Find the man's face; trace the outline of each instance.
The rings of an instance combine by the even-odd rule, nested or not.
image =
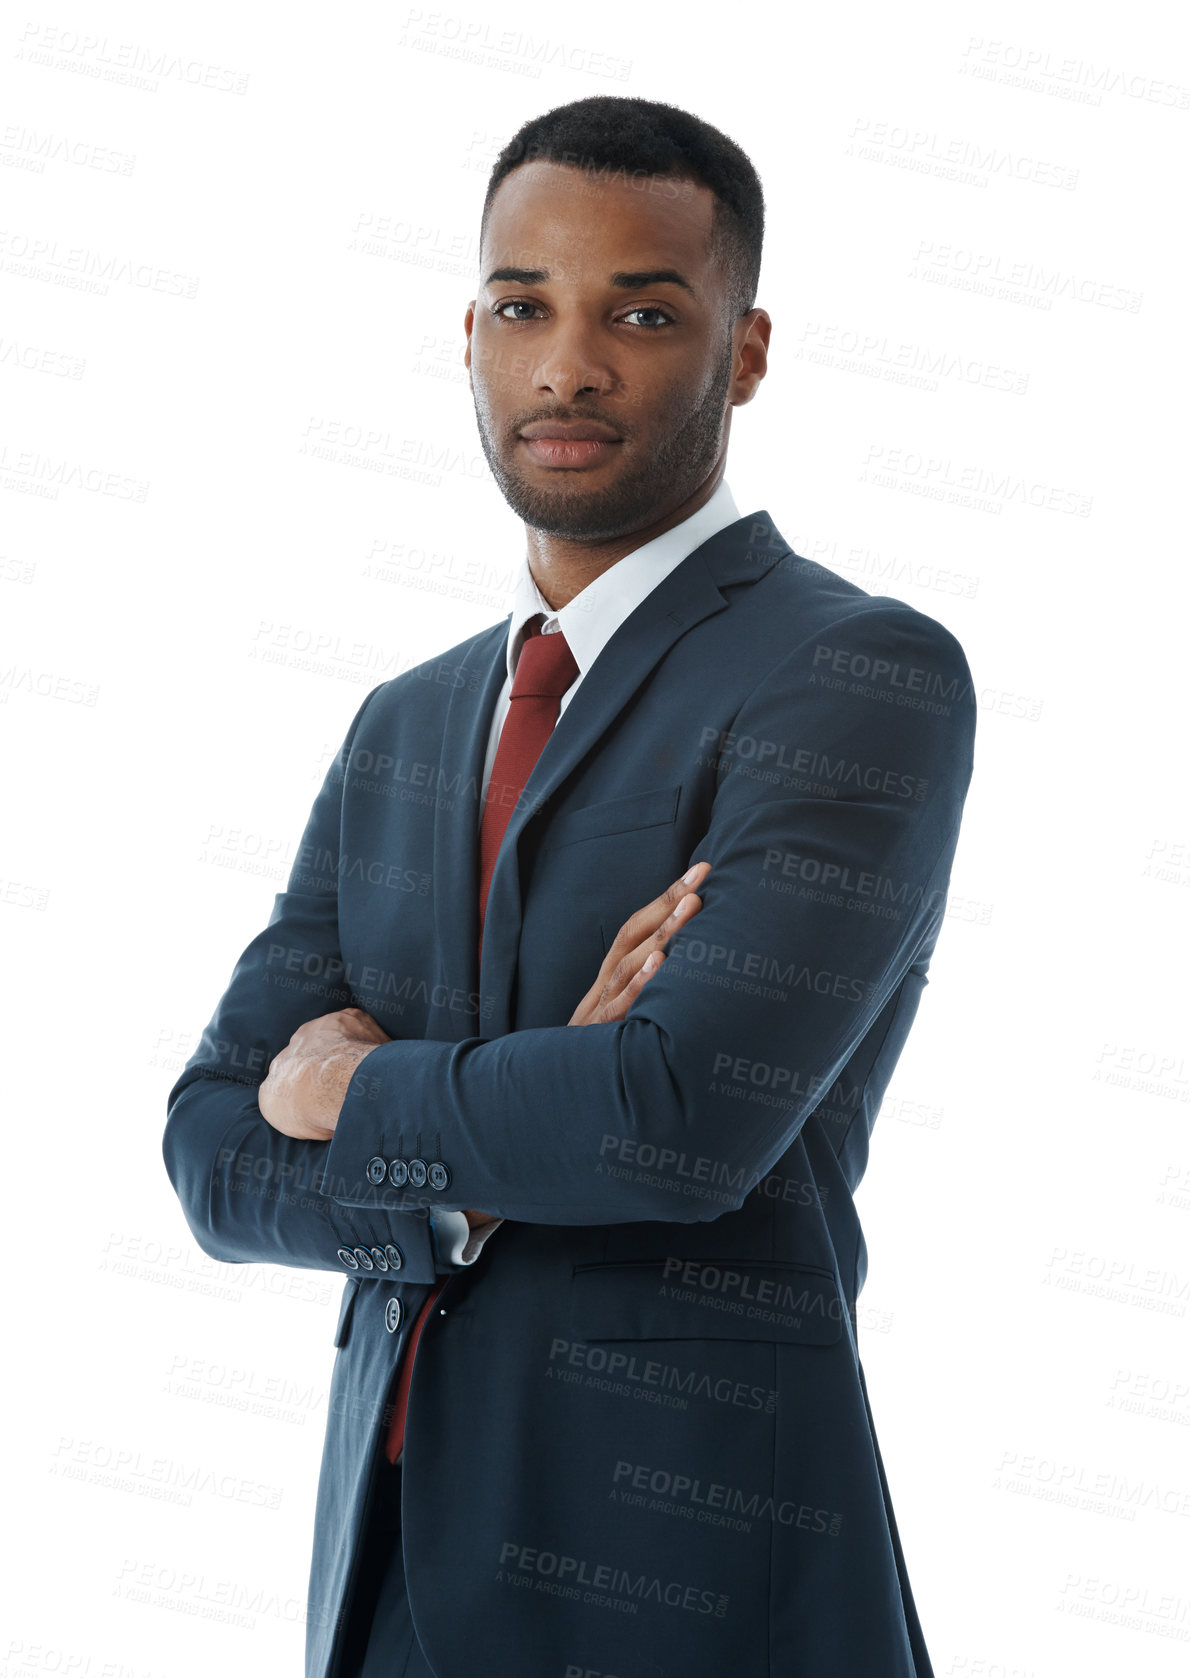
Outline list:
[[[484,454],[506,501],[529,527],[574,540],[608,539],[632,533],[677,508],[707,479],[726,446],[728,402],[749,396],[733,392],[733,338],[726,298],[726,276],[710,253],[713,194],[701,185],[656,176],[592,178],[578,168],[538,161],[519,166],[501,183],[492,201],[482,249],[480,294],[466,316],[472,388]]]

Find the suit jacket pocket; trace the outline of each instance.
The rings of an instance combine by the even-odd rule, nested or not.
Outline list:
[[[552,850],[578,841],[660,825],[672,825],[676,817],[681,790],[681,784],[640,792],[586,806],[560,815],[551,822],[543,841],[543,850]]]
[[[576,1338],[587,1340],[712,1338],[779,1341],[816,1345],[832,1344],[840,1338],[845,1307],[833,1275],[825,1269],[775,1260],[748,1258],[739,1261],[671,1258],[662,1260],[586,1264],[574,1267],[571,1294],[571,1327]]]

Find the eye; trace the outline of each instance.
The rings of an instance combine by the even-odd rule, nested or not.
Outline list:
[[[632,315],[649,315],[662,317],[660,321],[646,322],[639,323],[638,329],[645,330],[657,330],[662,326],[674,324],[674,317],[664,310],[655,306],[638,306],[628,312],[624,319],[628,319]]]
[[[508,316],[504,312],[508,308],[531,310],[537,309],[539,306],[527,300],[511,300],[494,306],[491,312],[495,317],[514,320],[525,320],[533,317],[529,315],[518,315]]]
[[[638,304],[620,317],[631,325],[631,315],[660,315],[660,319],[646,321],[633,327],[633,332],[659,332],[669,326],[676,326],[675,315],[671,315],[669,309],[658,309],[655,304]],[[492,305],[493,320],[531,320],[535,313],[540,314],[540,304],[536,304],[525,297],[509,297],[508,301]],[[505,314],[505,309],[530,309],[529,314]]]

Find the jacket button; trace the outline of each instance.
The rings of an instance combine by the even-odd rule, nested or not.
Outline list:
[[[342,1247],[337,1250],[337,1257],[344,1265],[351,1269],[358,1269],[358,1262],[353,1252],[345,1247]]]
[[[443,1161],[435,1161],[430,1164],[428,1170],[428,1179],[431,1187],[437,1191],[444,1191],[450,1182],[450,1171]]]
[[[403,1256],[399,1248],[395,1245],[390,1243],[385,1246],[384,1251],[389,1267],[393,1270],[399,1270],[403,1264]]]
[[[360,1267],[365,1270],[370,1271],[374,1268],[372,1257],[366,1248],[359,1246],[354,1249],[354,1255]]]
[[[385,1325],[388,1332],[395,1333],[400,1325],[402,1314],[402,1301],[397,1297],[392,1297],[387,1301],[385,1309]]]
[[[386,1160],[376,1155],[368,1161],[366,1169],[368,1180],[374,1185],[379,1185],[385,1181],[388,1169]]]
[[[395,1186],[400,1187],[405,1184],[409,1176],[409,1168],[404,1159],[396,1158],[389,1162],[388,1171],[389,1180]]]
[[[408,1162],[408,1175],[410,1183],[417,1187],[424,1186],[427,1180],[428,1172],[427,1162],[420,1158],[414,1158]]]
[[[385,1271],[389,1268],[387,1259],[384,1248],[376,1246],[370,1249],[372,1259],[377,1269],[381,1271]]]

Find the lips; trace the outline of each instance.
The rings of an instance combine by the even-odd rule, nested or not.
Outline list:
[[[619,434],[610,427],[599,422],[578,420],[570,421],[558,419],[535,422],[522,428],[520,435],[524,440],[619,441]]]
[[[600,462],[610,456],[619,442],[599,439],[574,439],[550,436],[523,440],[530,455],[543,466],[568,468],[586,467]]]
[[[539,464],[550,467],[573,468],[593,465],[607,458],[621,439],[610,427],[593,421],[539,421],[526,426],[519,435],[530,454]]]

